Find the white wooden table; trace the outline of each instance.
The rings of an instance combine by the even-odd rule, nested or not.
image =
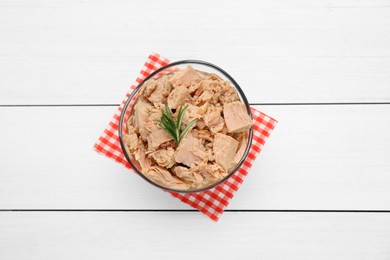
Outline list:
[[[320,259],[390,259],[390,0],[266,1],[144,1],[22,1],[0,0],[0,259],[169,259]],[[152,186],[114,162],[93,152],[92,145],[105,126],[148,55],[153,50],[173,60],[192,58],[206,60],[219,65],[231,73],[243,88],[253,106],[278,119],[279,123],[243,185],[218,223],[214,222]]]

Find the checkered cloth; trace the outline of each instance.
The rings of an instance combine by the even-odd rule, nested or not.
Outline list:
[[[252,112],[254,123],[253,139],[251,148],[247,158],[237,172],[223,183],[209,190],[197,193],[182,193],[170,192],[170,194],[178,199],[203,213],[213,220],[217,221],[244,180],[253,163],[276,124],[276,120],[252,108]],[[121,148],[118,133],[118,126],[121,112],[126,101],[137,85],[151,73],[159,68],[168,64],[169,60],[156,53],[152,53],[148,58],[139,76],[131,87],[109,124],[94,146],[96,151],[105,155],[124,165],[128,168],[131,168],[125,157]]]

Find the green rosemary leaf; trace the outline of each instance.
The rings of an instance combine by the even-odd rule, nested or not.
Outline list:
[[[165,120],[163,121],[171,125],[172,127],[177,128],[175,127],[176,125],[176,124],[173,118],[172,120],[168,115],[164,114],[162,114],[162,118],[160,119]]]
[[[169,124],[165,123],[167,122],[162,122],[162,123],[164,127],[165,128],[170,131],[170,134],[174,136],[171,137],[176,138],[176,129]]]
[[[166,102],[165,107],[165,112],[168,117],[173,121],[174,121],[171,110]]]
[[[178,139],[179,143],[180,143],[181,140],[186,133],[197,121],[197,119],[195,119],[191,121],[181,132]]]
[[[181,105],[178,113],[177,123],[176,128],[180,130],[181,128],[182,120],[185,112],[188,107],[188,105],[187,105],[183,108]]]
[[[163,109],[161,110],[162,114],[160,120],[155,120],[155,122],[158,122],[159,126],[167,132],[173,139],[178,146],[180,142],[183,137],[190,128],[195,124],[197,120],[196,119],[192,121],[181,131],[181,127],[183,118],[185,112],[188,107],[188,105],[184,107],[182,106],[181,105],[178,111],[178,115],[177,120],[174,119],[172,113],[171,109],[169,108],[168,104],[165,104],[165,110]]]
[[[177,139],[175,130],[173,129],[172,128],[169,124],[166,124],[166,122],[160,121],[159,124],[160,127],[164,130],[174,139],[175,143],[178,143],[178,140]]]

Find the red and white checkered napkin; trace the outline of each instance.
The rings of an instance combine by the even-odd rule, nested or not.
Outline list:
[[[213,220],[217,221],[242,183],[253,163],[276,124],[276,120],[252,108],[252,113],[255,124],[254,125],[253,140],[251,148],[247,158],[237,172],[231,176],[227,181],[212,189],[198,193],[180,193],[170,192],[172,196],[176,197],[185,203],[205,214]],[[131,168],[125,157],[121,148],[118,133],[118,126],[121,112],[126,101],[132,92],[141,81],[151,73],[159,68],[168,64],[169,60],[153,52],[148,58],[139,76],[136,81],[131,87],[109,124],[94,146],[97,151],[113,159],[129,168]]]

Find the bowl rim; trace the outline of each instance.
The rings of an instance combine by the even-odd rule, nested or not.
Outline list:
[[[119,120],[118,130],[118,134],[122,151],[126,159],[129,163],[134,171],[139,175],[145,180],[154,186],[159,188],[165,191],[181,193],[196,193],[205,191],[213,188],[223,183],[229,179],[232,175],[236,173],[246,159],[248,155],[251,148],[253,137],[253,125],[249,130],[249,134],[247,146],[242,157],[235,167],[231,171],[230,173],[220,180],[208,186],[193,190],[182,190],[169,188],[158,184],[154,182],[145,176],[132,162],[129,156],[126,151],[122,133],[123,123],[124,118],[128,107],[135,96],[142,87],[144,83],[166,69],[175,66],[185,64],[196,64],[210,67],[218,71],[224,75],[232,83],[239,94],[243,103],[244,103],[249,116],[253,120],[251,109],[248,101],[244,93],[238,83],[224,70],[218,66],[212,63],[201,60],[191,59],[186,59],[172,62],[154,71],[139,83],[137,87],[135,88],[127,99],[122,109]]]

